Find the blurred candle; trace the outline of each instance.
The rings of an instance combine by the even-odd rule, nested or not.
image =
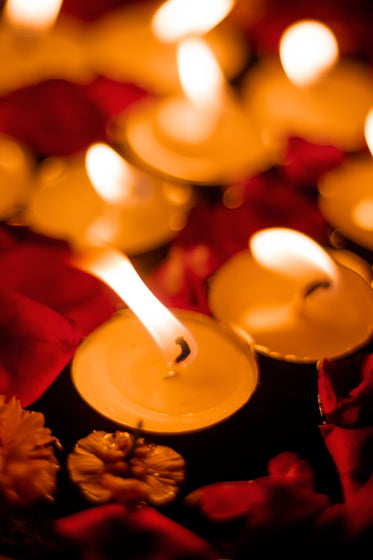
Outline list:
[[[242,178],[248,174],[264,169],[272,163],[274,155],[263,144],[258,127],[248,119],[229,87],[214,56],[204,40],[196,38],[189,38],[181,41],[177,49],[179,74],[183,91],[181,95],[169,97],[161,100],[148,99],[139,103],[129,112],[115,122],[113,128],[113,139],[120,145],[129,147],[139,162],[164,175],[200,184],[222,184]]]
[[[34,31],[44,31],[53,27],[58,16],[62,4],[62,0],[32,0],[32,2],[25,0],[7,0],[3,12],[5,20],[12,26],[18,29],[22,29],[31,33]]]
[[[186,215],[192,204],[191,188],[187,185],[176,185],[159,180],[134,168],[108,145],[99,143],[91,145],[84,157],[46,160],[40,167],[37,182],[37,188],[29,206],[27,218],[30,227],[42,233],[67,240],[76,249],[107,242],[126,251],[130,254],[138,254],[158,247],[169,241],[185,225]]]
[[[360,246],[373,251],[373,161],[372,157],[373,151],[373,108],[367,114],[364,128],[366,141],[371,153],[352,156],[337,168],[324,175],[319,182],[319,205],[322,212],[330,224],[346,238]]]
[[[86,52],[92,68],[97,72],[115,79],[130,81],[152,92],[159,94],[167,94],[179,91],[180,87],[178,77],[176,58],[176,46],[179,41],[191,35],[204,36],[228,79],[233,78],[244,68],[249,56],[248,47],[239,30],[229,24],[226,19],[234,5],[234,0],[170,0],[161,4],[157,2],[142,2],[113,11],[92,25],[82,37]]]
[[[26,206],[33,191],[33,175],[35,163],[30,153],[21,145],[12,139],[4,135],[0,135],[0,219],[2,220],[10,218]]]
[[[7,0],[3,11],[0,32],[0,51],[3,55],[0,66],[0,93],[5,93],[14,89],[32,84],[44,79],[53,78],[67,79],[78,82],[82,82],[92,78],[93,74],[88,68],[85,55],[80,44],[79,37],[81,28],[77,22],[59,15],[62,0]]]
[[[79,267],[91,272],[112,287],[126,302],[133,313],[128,310],[119,313],[89,336],[79,348],[73,360],[72,374],[75,385],[80,394],[92,407],[105,416],[118,423],[135,428],[141,423],[142,429],[149,432],[172,433],[196,431],[220,422],[231,415],[246,403],[256,387],[258,374],[255,358],[249,346],[210,318],[193,312],[178,311],[176,316],[161,304],[148,289],[125,256],[111,249],[104,249],[87,258],[76,261]]]
[[[258,351],[283,360],[309,362],[315,362],[325,357],[334,358],[350,353],[365,344],[371,338],[373,331],[373,291],[369,283],[359,274],[335,261],[314,241],[301,233],[283,228],[271,228],[257,232],[250,240],[250,250],[241,252],[225,263],[212,280],[209,299],[213,315],[219,319],[226,320],[253,337],[255,347]]]
[[[271,143],[277,146],[282,146],[289,136],[298,136],[312,142],[324,144],[329,143],[348,151],[361,148],[364,143],[363,128],[366,113],[373,104],[373,78],[368,68],[356,61],[339,59],[339,50],[336,38],[330,29],[320,22],[312,20],[305,20],[290,26],[281,37],[279,48],[279,58],[268,58],[261,61],[256,69],[248,74],[244,87],[245,106],[250,113],[256,115],[260,124]]]

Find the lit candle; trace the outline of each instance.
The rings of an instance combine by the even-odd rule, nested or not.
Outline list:
[[[234,78],[245,66],[249,56],[247,44],[236,28],[231,26],[226,19],[234,4],[234,0],[170,0],[159,6],[159,2],[150,2],[133,5],[113,11],[94,23],[82,37],[86,52],[92,68],[100,74],[116,79],[131,81],[154,93],[166,94],[179,90],[179,86],[176,59],[176,45],[179,40],[191,34],[204,35],[228,79]]]
[[[23,208],[27,203],[32,193],[33,187],[32,175],[34,170],[35,163],[30,153],[22,146],[12,139],[5,136],[0,135],[0,220],[9,218]]]
[[[125,426],[136,427],[141,423],[142,429],[149,432],[172,433],[196,431],[215,424],[230,416],[247,402],[256,387],[258,376],[256,361],[248,343],[241,340],[209,317],[192,312],[178,311],[176,316],[161,304],[148,289],[125,256],[111,249],[105,249],[92,257],[79,261],[78,266],[96,275],[112,287],[124,300],[133,312],[120,312],[85,339],[74,357],[72,367],[72,377],[78,392],[92,407],[108,418]]]
[[[207,44],[202,39],[188,38],[180,42],[177,49],[179,71],[183,94],[160,100],[149,99],[136,105],[121,118],[117,119],[113,127],[113,137],[116,142],[130,148],[136,157],[144,164],[159,173],[179,179],[201,184],[221,184],[240,179],[248,174],[264,169],[272,163],[274,156],[263,143],[258,127],[246,117],[240,105],[231,92],[218,64]]]
[[[373,104],[373,78],[369,69],[356,61],[346,60],[339,60],[337,41],[332,31],[320,22],[306,20],[293,25],[284,32],[280,42],[280,59],[270,58],[262,61],[254,71],[248,74],[244,89],[245,104],[250,114],[256,115],[269,141],[279,148],[284,144],[289,136],[298,136],[312,142],[324,144],[329,143],[347,151],[361,148],[364,142],[363,133],[363,126],[366,113]]]
[[[61,5],[61,0],[7,0],[4,8],[0,31],[0,52],[4,53],[0,68],[0,93],[5,93],[11,90],[31,84],[43,79],[54,78],[63,78],[78,82],[84,82],[93,76],[92,71],[88,69],[84,52],[80,44],[79,38],[81,29],[77,22],[70,21],[66,17],[58,17]]]
[[[184,226],[187,213],[192,203],[191,189],[186,185],[176,185],[159,180],[134,168],[107,144],[94,144],[87,150],[86,155],[68,159],[54,158],[45,161],[40,167],[37,179],[37,187],[28,208],[26,220],[33,229],[50,236],[65,239],[76,249],[107,242],[126,251],[130,254],[138,254],[158,247],[166,243]]]
[[[250,239],[250,249],[237,254],[223,265],[212,280],[209,301],[214,317],[228,321],[253,337],[255,347],[258,351],[280,359],[292,361],[315,362],[320,359],[337,357],[350,353],[363,345],[371,338],[373,331],[373,291],[369,283],[359,274],[335,261],[315,242],[301,233],[284,228],[271,228],[257,233]]]
[[[373,250],[373,161],[372,157],[373,151],[373,110],[370,110],[366,118],[364,130],[367,143],[372,154],[357,156],[345,161],[341,166],[323,176],[319,183],[319,206],[326,219],[344,236],[362,247]]]

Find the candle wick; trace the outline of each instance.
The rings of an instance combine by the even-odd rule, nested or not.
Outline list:
[[[180,353],[175,359],[175,363],[179,363],[183,361],[191,354],[191,350],[189,345],[183,336],[179,337],[175,339],[175,344],[179,345],[181,349]]]
[[[321,280],[315,281],[309,284],[304,290],[302,294],[302,298],[305,299],[308,297],[317,290],[321,288],[326,289],[330,288],[331,284],[330,280],[325,279]]]

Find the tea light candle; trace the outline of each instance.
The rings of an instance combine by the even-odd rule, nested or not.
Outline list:
[[[15,89],[29,85],[43,79],[54,78],[61,78],[81,83],[92,78],[93,72],[88,69],[85,56],[79,40],[81,30],[78,23],[61,16],[55,24],[61,5],[61,0],[34,0],[30,2],[26,0],[7,0],[4,8],[0,31],[0,51],[4,54],[0,68],[0,93],[5,93]]]
[[[219,319],[228,321],[244,332],[252,336],[257,351],[282,360],[305,362],[315,362],[321,359],[341,357],[364,345],[371,338],[373,331],[373,291],[370,284],[358,273],[336,262],[314,241],[300,233],[284,228],[271,228],[257,233],[250,240],[251,249],[237,254],[224,264],[212,280],[209,298],[212,314]]]
[[[366,113],[373,104],[373,76],[371,71],[362,64],[352,60],[338,60],[338,45],[333,33],[321,23],[316,21],[302,21],[284,31],[280,44],[280,60],[271,57],[259,63],[258,67],[248,75],[243,88],[244,103],[249,113],[255,115],[269,141],[278,147],[284,143],[290,135],[297,136],[316,143],[330,143],[346,151],[360,149],[364,143],[363,128]]]
[[[72,365],[72,377],[78,392],[91,406],[103,415],[120,424],[135,428],[140,424],[145,432],[176,433],[196,431],[218,423],[230,416],[247,402],[255,389],[259,377],[255,357],[248,345],[210,318],[194,312],[178,311],[176,317],[156,299],[139,277],[127,258],[115,251],[107,249],[92,258],[80,262],[78,266],[90,271],[110,285],[126,302],[135,314],[127,310],[120,312],[86,338],[75,354]]]
[[[138,254],[157,247],[169,241],[184,226],[187,213],[192,204],[192,193],[189,185],[176,185],[159,180],[132,167],[108,145],[99,143],[91,146],[87,151],[84,158],[80,156],[68,159],[54,158],[47,160],[41,165],[37,179],[37,187],[29,205],[25,219],[33,229],[50,236],[67,240],[75,250],[106,241],[130,254]]]
[[[348,239],[365,248],[373,251],[373,193],[372,189],[373,179],[373,162],[372,155],[360,155],[345,161],[342,165],[326,174],[321,179],[318,186],[319,190],[319,207],[327,220]],[[373,110],[370,110],[366,118],[364,130],[366,141],[373,155]]]
[[[23,208],[27,203],[31,195],[33,187],[33,180],[34,162],[30,153],[21,145],[7,136],[0,135],[0,219],[3,220],[9,218]]]
[[[220,68],[205,42],[199,39],[185,39],[178,45],[178,62],[181,83],[184,91],[184,95],[158,100],[146,100],[135,105],[132,110],[114,122],[112,132],[114,141],[125,149],[129,150],[140,163],[163,175],[203,185],[216,185],[236,180],[268,167],[273,161],[274,155],[263,142],[258,128],[245,114],[225,82]]]
[[[176,60],[176,44],[182,38],[191,34],[204,35],[207,42],[219,62],[227,79],[233,78],[241,72],[249,59],[249,47],[237,28],[225,20],[233,6],[235,0],[170,0],[160,5],[159,2],[143,2],[113,11],[91,25],[82,36],[84,48],[91,67],[98,73],[119,80],[131,81],[149,91],[159,94],[167,94],[180,90]]]

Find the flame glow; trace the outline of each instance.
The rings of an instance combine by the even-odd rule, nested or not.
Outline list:
[[[180,348],[175,341],[181,337],[186,341],[191,351],[188,357],[183,361],[183,365],[192,361],[197,353],[197,345],[193,336],[184,326],[152,293],[139,276],[129,259],[121,253],[113,249],[103,249],[90,258],[86,257],[83,261],[79,263],[79,267],[92,273],[110,286],[137,316],[147,329],[162,351],[165,357],[166,363],[172,365],[180,352]]]
[[[297,85],[307,85],[318,79],[323,73],[334,65],[338,58],[339,54],[338,44],[335,36],[329,28],[318,21],[306,20],[295,24],[288,28],[283,34],[280,41],[280,58],[284,70],[291,82]]]
[[[202,35],[210,30],[226,17],[231,10],[234,4],[234,0],[193,0],[167,0],[157,11],[154,15],[152,21],[152,29],[154,34],[161,40],[165,42],[175,42],[189,35]]]
[[[180,80],[183,90],[186,95],[194,105],[208,109],[212,104],[216,106],[222,91],[224,82],[223,74],[214,56],[204,41],[199,39],[186,39],[180,43],[177,50],[178,68]]]
[[[4,16],[13,26],[29,30],[45,30],[53,26],[58,16],[62,4],[62,0],[8,0],[4,8]]]
[[[96,191],[102,199],[110,203],[122,203],[126,201],[131,194],[135,180],[133,171],[130,165],[116,152],[106,144],[98,143],[92,145],[87,151],[85,160],[87,172],[90,180]]]
[[[285,228],[271,228],[262,230],[252,236],[250,240],[250,248],[253,255],[257,262],[269,269],[290,276],[304,278],[309,281],[318,280],[326,276],[328,280],[332,280],[335,284],[339,276],[336,264],[333,260],[317,243],[307,236],[299,232]]]
[[[365,230],[369,231],[373,231],[373,198],[365,198],[358,202],[352,209],[351,213],[353,222],[359,227]]]
[[[365,138],[370,151],[373,156],[373,109],[371,109],[368,114],[365,120],[364,133],[365,131]]]

